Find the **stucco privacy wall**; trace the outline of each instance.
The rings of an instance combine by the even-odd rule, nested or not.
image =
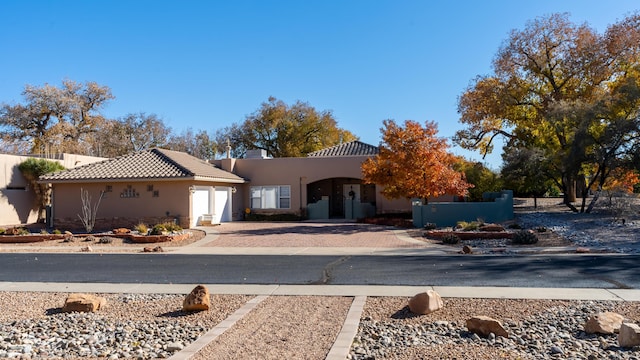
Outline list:
[[[234,215],[238,213],[237,208],[243,209],[249,207],[250,186],[291,185],[291,208],[279,210],[283,212],[290,212],[299,213],[301,209],[306,208],[307,190],[307,185],[317,181],[332,178],[351,178],[362,179],[361,164],[369,157],[365,156],[348,156],[346,157],[316,157],[294,158],[227,159],[218,160],[213,162],[224,170],[232,172],[248,180],[249,184],[241,185],[242,191],[238,191],[238,196],[234,198]],[[410,203],[407,199],[389,200],[384,198],[380,193],[379,189],[376,189],[376,207],[378,213],[410,211]]]
[[[424,205],[416,205],[412,206],[413,218],[413,223],[415,227],[420,228],[424,227],[427,223],[432,223],[439,227],[455,226],[458,221],[476,221],[480,218],[486,222],[503,222],[514,218],[513,205],[513,192],[510,190],[504,190],[499,193],[485,193],[487,199],[493,199],[493,201],[483,202],[443,202],[431,203]]]
[[[5,226],[32,223],[37,220],[37,210],[35,194],[29,187],[26,180],[18,168],[18,165],[33,156],[22,156],[16,155],[0,154],[0,167],[2,170],[2,176],[0,176],[0,226]],[[104,160],[104,158],[87,156],[72,154],[60,154],[57,158],[48,160],[60,162],[65,168],[71,168],[95,162]]]

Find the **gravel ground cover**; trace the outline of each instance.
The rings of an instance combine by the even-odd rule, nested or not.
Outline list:
[[[640,359],[640,348],[623,349],[617,346],[617,335],[590,335],[583,332],[583,325],[590,316],[603,311],[615,311],[634,323],[640,322],[640,302],[531,300],[487,299],[444,299],[444,308],[428,315],[416,315],[409,312],[407,304],[408,298],[396,297],[375,297],[367,300],[357,335],[352,346],[349,359],[504,359]],[[482,338],[467,331],[465,320],[475,315],[486,315],[501,321],[509,334],[509,338],[495,337]]]
[[[96,294],[106,298],[107,306],[94,313],[61,313],[67,294],[63,293],[0,292],[0,358],[43,359],[141,359],[166,358],[193,341],[233,313],[252,297],[242,295],[211,295],[212,308],[207,312],[187,313],[181,310],[184,295],[144,294]]]
[[[193,360],[259,359],[306,359],[313,360],[325,358],[341,329],[353,298],[347,297],[304,296],[272,296],[265,300],[230,329],[197,353]]]

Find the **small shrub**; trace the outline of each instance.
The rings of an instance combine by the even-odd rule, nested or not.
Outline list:
[[[173,222],[166,222],[162,224],[165,227],[166,231],[174,232],[178,232],[184,230],[179,225]]]
[[[508,226],[509,229],[522,229],[522,226],[516,223],[513,223]]]
[[[469,222],[463,221],[461,221],[457,223],[456,228],[465,231],[477,231],[483,224],[483,223],[476,221]]]
[[[445,244],[449,244],[451,245],[459,243],[460,239],[457,235],[453,234],[447,234],[442,237],[442,242]]]
[[[167,232],[167,230],[164,224],[157,224],[155,225],[154,225],[150,233],[152,235],[161,235],[165,232]]]
[[[538,238],[536,234],[534,233],[535,232],[522,230],[515,233],[512,239],[512,244],[525,245],[534,244],[538,242]]]
[[[4,235],[5,233],[5,229],[4,228],[0,228],[0,235]]]
[[[58,229],[54,229],[53,232],[53,234],[59,235],[63,233]]]
[[[427,223],[424,225],[424,229],[427,230],[432,230],[436,229],[436,224],[434,223]]]
[[[49,233],[46,229],[42,229],[40,232],[40,234],[45,235],[49,235]]]
[[[149,230],[146,224],[142,223],[138,223],[133,229],[142,235],[146,235],[147,234]]]
[[[111,244],[113,242],[113,238],[105,236],[103,237],[101,237],[98,241],[98,243],[103,244]]]

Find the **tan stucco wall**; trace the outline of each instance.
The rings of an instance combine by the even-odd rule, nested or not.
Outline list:
[[[2,172],[0,176],[0,226],[16,225],[23,224],[32,223],[37,220],[37,210],[35,194],[28,186],[26,181],[17,167],[21,163],[31,157],[27,156],[20,156],[16,155],[0,154],[0,168]],[[103,158],[71,154],[61,154],[60,159],[50,159],[48,160],[60,162],[65,168],[71,168],[103,160]],[[26,190],[19,189],[24,187]]]
[[[133,182],[94,183],[70,184],[53,184],[53,209],[54,227],[65,227],[76,228],[79,224],[78,214],[82,214],[82,203],[80,195],[80,188],[88,191],[94,205],[102,192],[107,190],[107,186],[111,186],[112,192],[106,192],[100,203],[97,213],[96,229],[106,230],[115,227],[131,227],[140,222],[150,225],[163,221],[175,219],[180,223],[188,222],[190,214],[190,193],[189,188],[190,182],[183,181],[177,182],[157,182],[149,181]],[[138,197],[126,197],[132,193],[137,193]],[[148,192],[148,186],[153,186],[153,190]],[[154,191],[158,191],[158,197],[153,196]]]
[[[347,178],[362,179],[361,164],[368,158],[364,156],[354,156],[352,157],[327,157],[252,159],[225,159],[214,162],[225,170],[233,172],[250,182],[237,188],[241,189],[234,198],[234,213],[241,213],[243,209],[249,207],[250,195],[249,190],[251,186],[282,185],[291,185],[291,208],[280,210],[280,212],[292,212],[299,213],[301,207],[306,209],[307,185],[316,181],[333,178]],[[410,201],[406,199],[391,200],[385,199],[377,190],[376,199],[376,204],[378,213],[411,211]]]

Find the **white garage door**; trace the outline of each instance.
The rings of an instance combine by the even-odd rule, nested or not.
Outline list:
[[[215,190],[214,206],[215,210],[213,216],[213,222],[216,223],[227,222],[231,221],[231,199],[229,195],[230,191],[230,187],[216,187]]]
[[[197,226],[202,219],[204,215],[211,214],[210,203],[210,191],[207,189],[196,189],[192,197],[192,222],[191,226]]]

